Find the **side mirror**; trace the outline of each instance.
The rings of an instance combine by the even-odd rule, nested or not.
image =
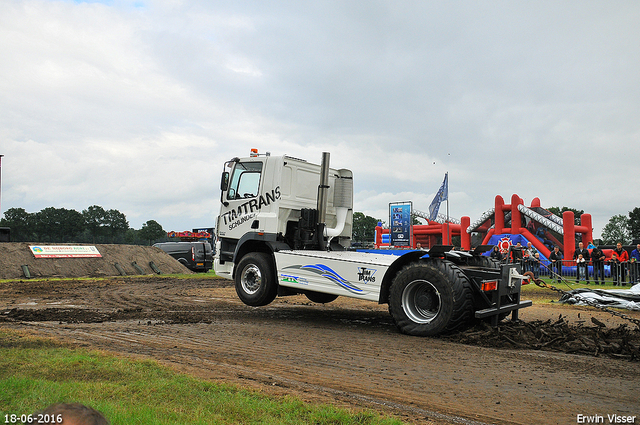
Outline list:
[[[220,190],[221,188],[220,198],[220,202],[226,207],[230,204],[224,200],[224,194],[227,189],[228,189],[229,181],[229,172],[224,171],[221,177]]]
[[[223,172],[221,180],[220,189],[222,191],[226,191],[228,187],[229,181],[229,172]]]

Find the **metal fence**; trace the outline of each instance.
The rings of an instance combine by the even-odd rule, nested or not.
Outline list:
[[[562,265],[555,264],[548,260],[542,259],[539,261],[520,261],[523,272],[531,271],[536,278],[551,278],[556,281],[560,279],[558,275],[563,279],[572,282],[588,282],[592,283],[596,282],[601,283],[603,282],[617,284],[622,286],[633,285],[640,282],[640,263],[632,262],[624,262],[620,263],[604,262],[599,265],[589,262],[579,267],[575,261],[571,260],[562,260]],[[594,273],[598,273],[597,280]]]

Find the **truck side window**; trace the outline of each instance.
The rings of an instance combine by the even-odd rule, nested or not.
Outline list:
[[[227,194],[227,199],[233,200],[234,199],[250,198],[255,197],[258,195],[261,174],[263,163],[261,162],[241,162],[236,164],[235,168],[232,175],[231,180]]]

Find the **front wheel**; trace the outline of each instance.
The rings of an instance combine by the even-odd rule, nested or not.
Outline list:
[[[445,332],[450,332],[469,322],[473,316],[473,302],[470,284],[460,269],[451,262],[438,260],[429,262],[422,261],[405,266],[396,276],[390,289],[389,300],[389,311],[400,331],[406,334],[420,336],[430,336]]]
[[[272,302],[275,298],[277,294],[277,284],[273,264],[269,255],[265,253],[258,252],[248,254],[239,261],[235,278],[235,285],[236,291],[240,299],[246,304],[252,306],[263,306]]]

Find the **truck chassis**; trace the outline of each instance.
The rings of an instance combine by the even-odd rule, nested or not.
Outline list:
[[[511,312],[513,321],[518,318],[518,309],[530,306],[532,302],[520,300],[521,286],[523,277],[513,265],[500,265],[488,257],[446,250],[452,247],[439,246],[434,248],[430,257],[429,251],[410,251],[401,256],[347,251],[337,252],[284,250],[273,252],[253,252],[244,256],[238,264],[234,278],[237,295],[246,305],[261,306],[269,304],[278,296],[305,294],[311,301],[321,303],[331,302],[339,296],[348,296],[389,305],[389,311],[400,331],[409,335],[427,336],[454,331],[467,326],[478,320],[485,320],[494,326]]]

